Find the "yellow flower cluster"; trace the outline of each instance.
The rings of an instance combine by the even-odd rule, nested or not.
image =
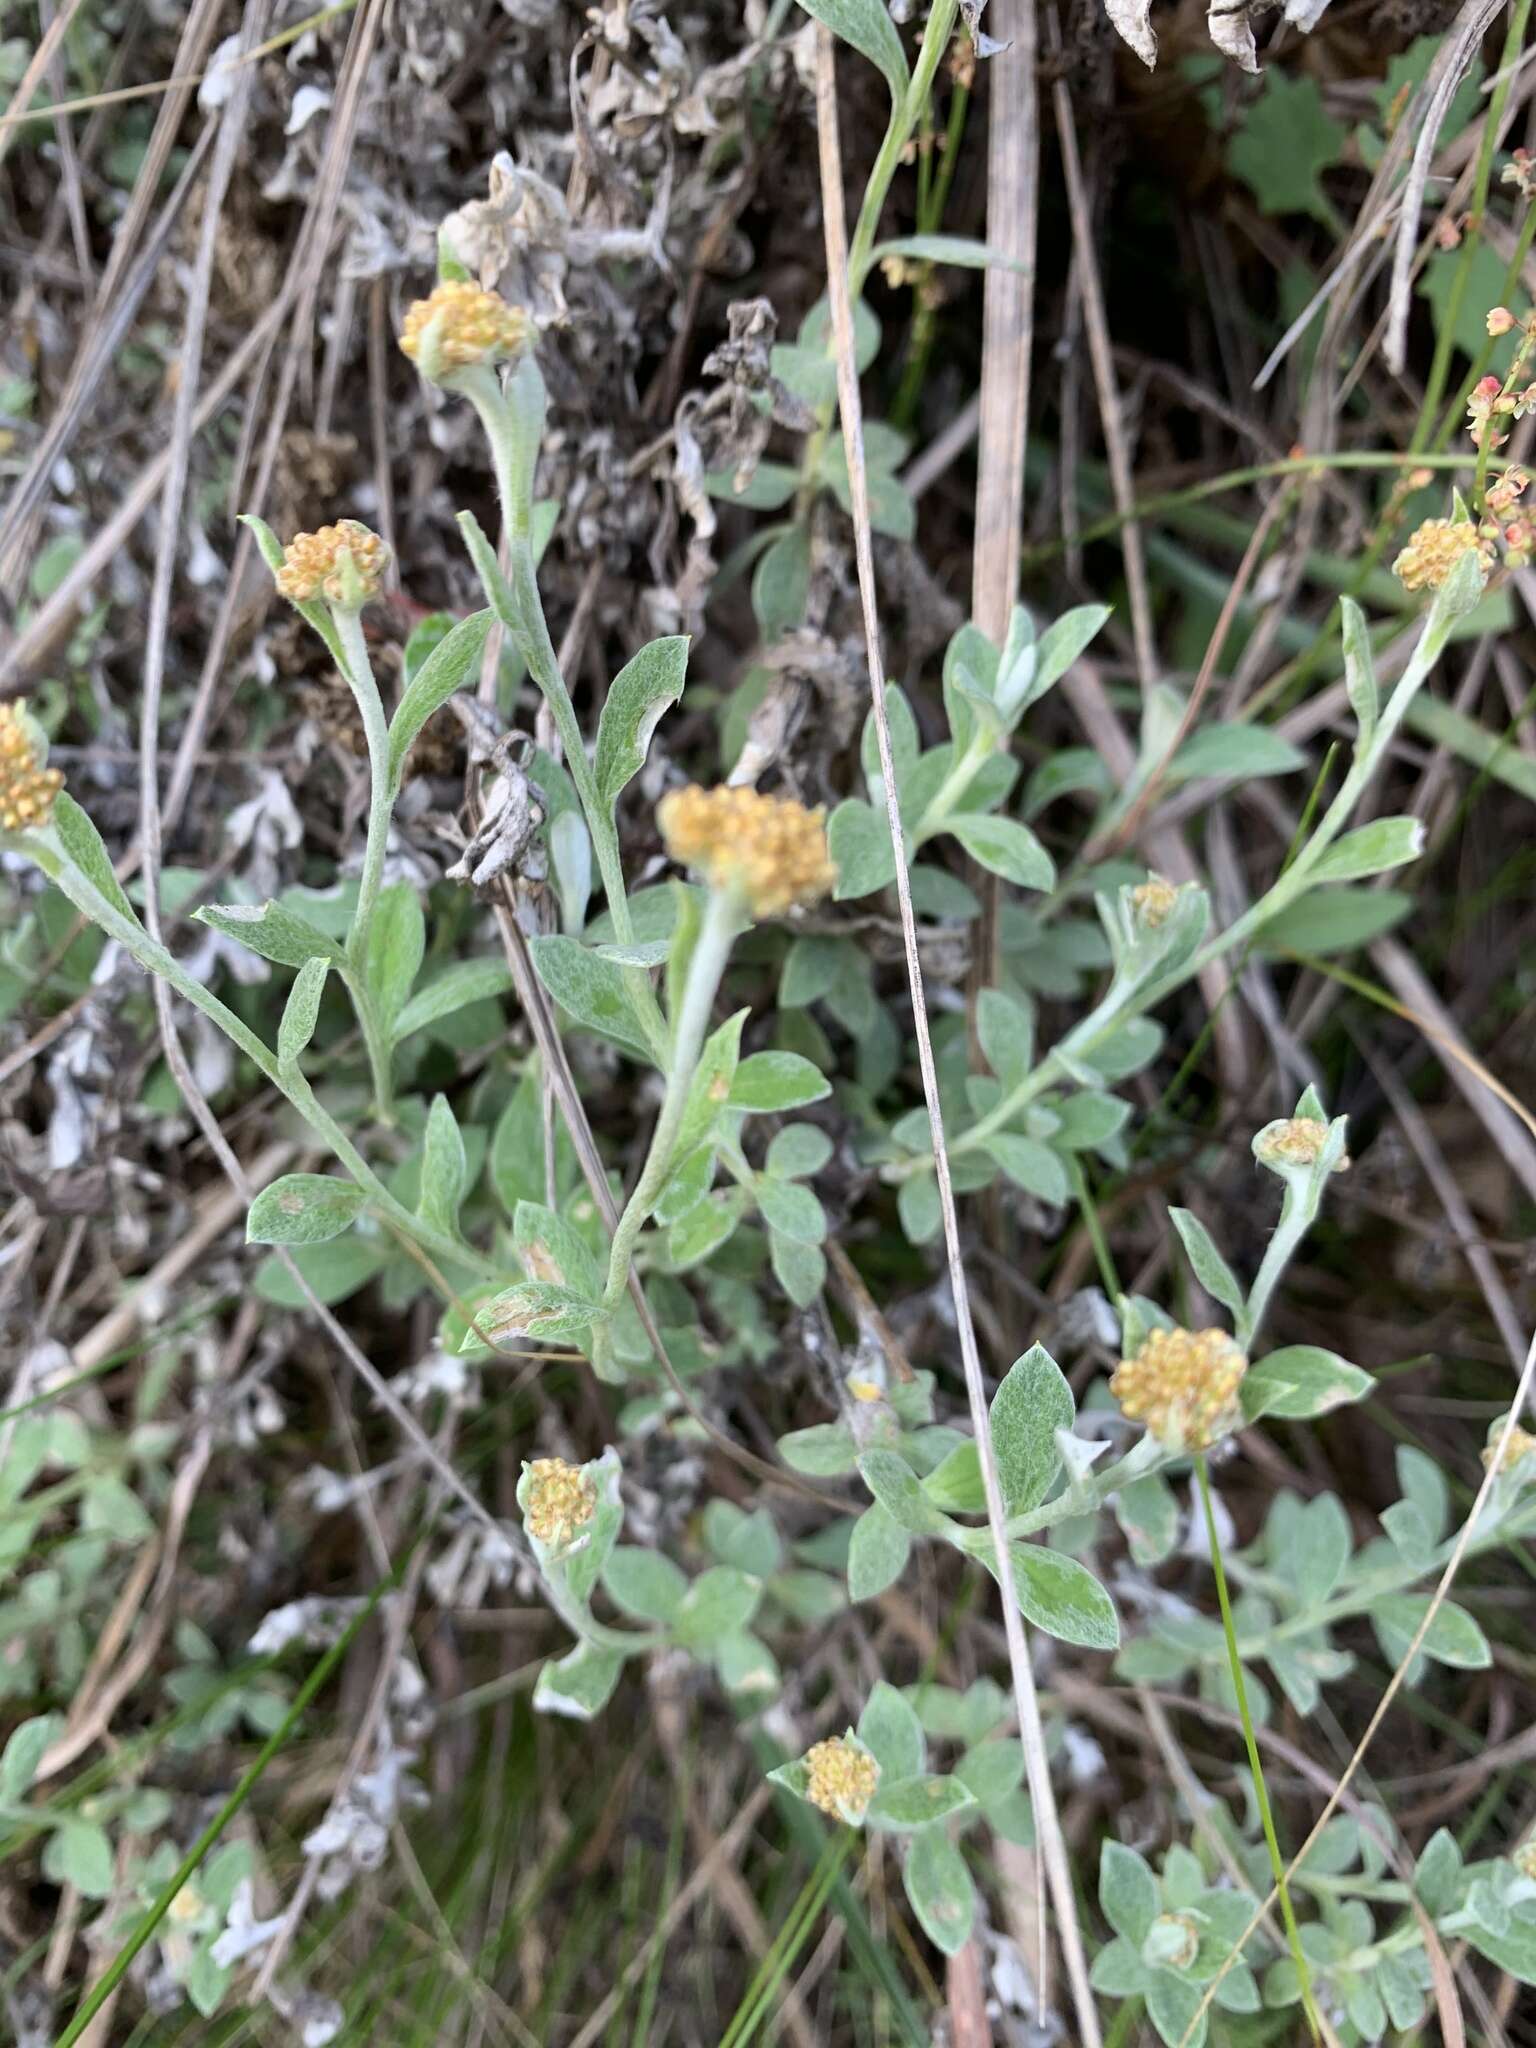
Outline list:
[[[1536,1437],[1518,1425],[1511,1430],[1498,1465],[1499,1472],[1507,1473],[1536,1451]],[[1499,1440],[1503,1433],[1502,1420],[1494,1429],[1491,1440],[1482,1451],[1482,1460],[1485,1470],[1492,1468],[1499,1445]]]
[[[813,903],[831,891],[838,870],[829,858],[822,810],[809,810],[792,799],[767,796],[747,787],[721,786],[709,791],[693,786],[666,795],[658,808],[658,823],[672,858],[700,873],[712,887],[739,891],[756,917],[774,916],[794,906]]]
[[[1275,1126],[1263,1140],[1263,1150],[1289,1165],[1310,1166],[1316,1162],[1328,1137],[1329,1125],[1323,1120],[1301,1116],[1289,1119]],[[1350,1160],[1341,1154],[1333,1169],[1334,1173],[1347,1170]]]
[[[832,1816],[852,1820],[861,1820],[873,1797],[879,1778],[879,1766],[871,1755],[843,1738],[835,1737],[818,1742],[806,1754],[804,1759],[808,1774],[807,1797],[811,1803]]]
[[[1416,529],[1393,563],[1394,572],[1407,590],[1440,590],[1466,552],[1477,550],[1486,566],[1491,566],[1495,558],[1493,549],[1471,522],[1431,518]]]
[[[1132,889],[1131,898],[1133,909],[1142,923],[1152,929],[1161,927],[1175,908],[1178,900],[1178,888],[1161,875],[1152,874],[1148,880]]]
[[[534,1459],[528,1466],[524,1521],[529,1534],[551,1549],[560,1550],[568,1546],[576,1533],[592,1519],[597,1505],[597,1485],[588,1473],[560,1458]]]
[[[1536,1838],[1526,1840],[1515,1849],[1511,1859],[1522,1876],[1536,1881]]]
[[[279,594],[295,604],[321,598],[335,604],[345,604],[360,591],[364,601],[378,594],[389,561],[389,551],[382,539],[361,522],[348,519],[311,533],[297,533],[284,549],[282,566],[273,577]],[[343,567],[343,556],[350,557],[354,577],[348,580]]]
[[[1193,1332],[1178,1328],[1152,1330],[1134,1357],[1122,1360],[1111,1380],[1111,1391],[1127,1418],[1143,1421],[1154,1436],[1170,1450],[1204,1451],[1225,1436],[1239,1418],[1237,1392],[1249,1362],[1230,1336],[1216,1328]]]
[[[430,327],[435,331],[429,348],[429,366],[432,373],[494,362],[519,354],[530,340],[531,324],[526,312],[468,280],[441,282],[426,299],[415,301],[406,313],[398,341],[402,352],[420,366],[422,346]]]
[[[46,824],[63,781],[60,771],[42,766],[45,756],[41,738],[30,717],[11,701],[0,701],[0,829],[13,831]]]

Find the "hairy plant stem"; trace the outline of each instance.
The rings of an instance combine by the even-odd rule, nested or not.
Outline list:
[[[935,0],[925,27],[917,61],[904,92],[893,103],[890,120],[866,186],[849,249],[849,296],[857,300],[867,276],[881,212],[892,181],[929,99],[937,69],[950,43],[959,0]]]
[[[1203,1452],[1195,1454],[1193,1462],[1201,1500],[1228,1657],[1228,1663],[1246,1745],[1257,1805],[1280,1901],[1288,1941],[1301,1986],[1302,2001],[1313,2040],[1321,2039],[1309,1967],[1303,1950],[1271,1808],[1262,1763],[1248,1701],[1244,1669],[1238,1645],[1209,1484],[1207,1462]]]
[[[611,1313],[618,1308],[626,1291],[636,1242],[673,1165],[673,1154],[687,1105],[714,1002],[742,915],[742,906],[734,891],[710,888],[673,1027],[664,1098],[640,1177],[619,1219],[612,1240],[602,1305]]]
[[[549,706],[590,835],[618,943],[632,945],[634,937],[613,811],[602,803],[574,706],[549,632],[538,588],[532,540],[533,479],[544,416],[543,382],[531,356],[518,363],[506,395],[494,371],[485,365],[458,373],[449,387],[470,398],[486,434],[505,524],[508,570],[503,578],[494,557],[472,548],[490,603],[513,638],[528,671]],[[627,992],[651,1049],[661,1064],[667,1044],[664,1022],[646,970],[630,962],[622,968]]]
[[[102,895],[70,859],[53,827],[19,836],[20,844],[78,911],[113,938],[150,974],[158,977],[217,1025],[303,1118],[364,1193],[371,1208],[394,1229],[439,1260],[472,1270],[478,1279],[499,1280],[506,1276],[501,1265],[414,1215],[388,1191],[342,1127],[318,1101],[296,1066],[282,1062],[244,1021],[188,973],[174,956]]]
[[[357,610],[334,605],[331,613],[344,659],[343,670],[359,710],[369,758],[370,798],[364,859],[358,897],[346,943],[344,975],[364,1039],[373,1083],[376,1115],[385,1124],[393,1122],[392,1049],[386,1021],[380,1015],[367,978],[369,940],[383,873],[395,793],[389,762],[388,726]]]

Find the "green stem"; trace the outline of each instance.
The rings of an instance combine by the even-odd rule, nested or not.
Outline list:
[[[1203,1453],[1197,1453],[1193,1461],[1203,1510],[1231,1674],[1251,1770],[1255,1794],[1293,1961],[1298,1972],[1305,2011],[1314,2042],[1321,2038],[1308,1966],[1302,1946],[1268,1795],[1262,1763],[1248,1701],[1243,1664],[1239,1653],[1208,1479],[1207,1461]]]
[[[493,557],[477,560],[491,605],[512,636],[531,676],[549,706],[590,835],[616,937],[622,946],[634,943],[614,814],[601,800],[573,702],[558,662],[539,593],[532,541],[532,497],[535,466],[544,413],[543,385],[531,356],[517,366],[511,398],[503,394],[494,371],[483,367],[459,373],[451,387],[469,398],[481,420],[491,454],[506,531],[508,562],[507,579],[501,578]],[[622,968],[626,987],[638,1019],[659,1061],[664,1054],[667,1034],[646,970],[631,963]]]
[[[52,828],[24,835],[23,845],[49,878],[82,914],[115,939],[147,972],[160,978],[216,1024],[299,1113],[362,1189],[371,1207],[397,1230],[435,1258],[471,1268],[479,1278],[504,1280],[504,1267],[416,1217],[390,1193],[334,1118],[323,1108],[296,1067],[283,1064],[244,1021],[184,970],[175,957],[108,901],[74,865]]]
[[[664,1099],[641,1174],[614,1231],[602,1304],[611,1312],[619,1307],[627,1287],[635,1244],[672,1167],[674,1150],[688,1101],[715,998],[740,921],[740,906],[733,892],[711,888],[689,966],[674,1026]]]
[[[907,145],[927,105],[936,71],[949,45],[959,0],[936,0],[925,28],[917,62],[904,93],[893,104],[890,120],[866,187],[849,252],[850,298],[857,300],[867,275],[881,211]]]
[[[362,720],[370,767],[370,799],[366,844],[358,898],[346,944],[345,977],[363,1035],[373,1082],[376,1114],[383,1123],[393,1121],[392,1047],[367,979],[369,941],[385,863],[395,790],[389,767],[388,728],[380,694],[369,659],[359,611],[334,606],[332,615],[344,657],[344,671]]]

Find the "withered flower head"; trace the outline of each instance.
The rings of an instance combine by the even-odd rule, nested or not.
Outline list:
[[[739,891],[756,917],[779,915],[793,906],[813,903],[829,892],[837,878],[837,869],[829,857],[822,810],[809,810],[792,799],[765,795],[745,786],[722,786],[709,790],[692,786],[664,797],[656,815],[671,857],[701,874],[712,887]]]
[[[1486,566],[1492,566],[1494,551],[1471,522],[1463,520],[1432,519],[1422,522],[1394,561],[1393,570],[1407,591],[1426,589],[1439,591],[1466,552],[1477,551]]]
[[[55,798],[64,783],[60,770],[46,768],[46,740],[32,717],[14,702],[0,700],[0,829],[15,831],[48,823]]]
[[[297,533],[284,549],[282,566],[273,577],[280,596],[299,604],[321,598],[330,603],[357,608],[379,593],[390,555],[384,541],[362,522],[347,519],[312,533]]]
[[[596,1509],[598,1494],[596,1483],[588,1473],[558,1457],[533,1460],[527,1467],[524,1519],[528,1533],[550,1549],[561,1550],[567,1548],[578,1531],[591,1521]]]
[[[1123,1359],[1110,1381],[1111,1391],[1127,1418],[1142,1421],[1166,1448],[1176,1451],[1202,1451],[1222,1439],[1241,1417],[1236,1395],[1249,1361],[1229,1334],[1216,1329],[1197,1331],[1152,1329],[1133,1358]]]
[[[818,1742],[807,1752],[804,1761],[808,1772],[807,1799],[821,1810],[855,1825],[861,1822],[875,1793],[880,1773],[876,1760],[861,1746],[843,1737],[834,1737]]]
[[[531,323],[525,310],[465,279],[441,282],[427,298],[415,301],[407,310],[399,337],[399,348],[430,377],[482,363],[491,364],[522,353],[531,336]]]

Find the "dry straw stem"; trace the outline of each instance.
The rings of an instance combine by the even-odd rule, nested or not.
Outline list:
[[[896,861],[896,882],[919,1060],[930,1123],[938,1188],[959,1342],[994,1546],[1013,1685],[1031,1797],[1074,2000],[1081,2048],[1100,2048],[1102,2038],[1089,1981],[1070,1868],[1051,1788],[1038,1700],[1013,1579],[1004,1508],[989,1427],[987,1397],[971,1313],[926,1008],[886,705],[863,448],[861,407],[855,366],[833,45],[828,29],[817,25],[816,104],[830,311],[837,361],[840,412],[849,473],[856,556],[887,815]]]

